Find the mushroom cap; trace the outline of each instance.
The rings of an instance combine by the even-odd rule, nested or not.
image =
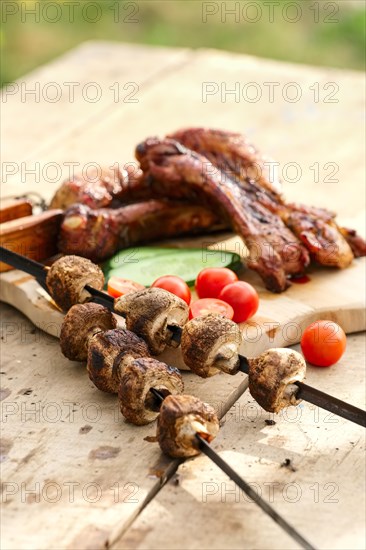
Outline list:
[[[249,389],[251,394],[261,407],[267,411],[277,413],[282,409],[291,405],[297,405],[302,400],[295,398],[298,388],[293,384],[298,381],[302,381],[305,377],[306,371],[306,362],[301,354],[293,350],[286,348],[275,348],[268,350],[257,357],[249,360]]]
[[[64,311],[68,311],[71,306],[80,303],[85,303],[91,299],[91,295],[85,290],[85,286],[88,285],[102,291],[104,284],[104,276],[102,270],[88,259],[72,255],[62,257],[53,263],[47,274],[46,283],[49,291],[56,304]]]
[[[219,421],[213,408],[209,405],[190,395],[170,395],[163,401],[158,419],[157,428],[157,437],[161,448],[164,453],[172,457],[191,457],[200,454],[199,444],[197,438],[195,437],[197,433],[209,442],[216,437],[219,431]]]
[[[119,385],[123,370],[129,361],[136,358],[149,356],[149,352],[146,342],[132,332],[124,329],[117,328],[96,334],[90,342],[88,350],[87,367],[89,377],[96,387],[102,391],[113,393],[118,393]]]
[[[238,353],[241,340],[241,334],[239,326],[232,321],[221,315],[215,314],[208,314],[208,315],[197,317],[189,321],[184,327],[182,332],[181,345],[183,359],[186,365],[194,372],[198,375],[205,378],[214,375],[220,370],[230,374],[235,374],[239,368],[239,357]]]
[[[72,306],[64,318],[61,329],[60,338],[60,342],[61,350],[64,356],[71,360],[80,361],[85,361],[87,358],[89,341],[96,333],[115,328],[117,324],[116,320],[108,308],[98,304],[91,303],[85,304],[77,304]]]
[[[172,394],[178,394],[183,392],[184,386],[182,377],[178,369],[167,365],[153,358],[141,358],[129,363],[124,370],[121,379],[119,394],[120,409],[124,417],[130,422],[137,425],[145,425],[155,420],[159,414],[160,404],[156,402],[156,399],[150,391],[150,387],[160,391],[165,396]]]
[[[126,317],[126,327],[137,334],[145,340],[148,344],[152,354],[157,355],[163,352],[166,346],[171,346],[175,347],[179,344],[172,339],[174,333],[169,330],[168,326],[176,326],[183,327],[188,319],[189,309],[187,304],[183,300],[171,293],[163,289],[151,287],[150,288],[128,294],[116,299],[115,304],[115,310]]]

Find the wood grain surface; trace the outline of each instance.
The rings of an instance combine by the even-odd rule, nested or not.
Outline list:
[[[68,173],[70,163],[96,162],[105,165],[132,161],[134,146],[149,135],[163,135],[182,126],[204,125],[242,131],[262,150],[291,170],[290,162],[299,165],[301,178],[284,178],[283,190],[287,198],[337,210],[340,222],[365,233],[364,138],[362,116],[365,94],[361,73],[292,65],[222,52],[179,50],[90,42],[23,79],[28,82],[96,81],[104,92],[115,83],[136,82],[138,103],[115,102],[110,90],[105,92],[100,102],[91,105],[79,98],[75,103],[22,102],[20,93],[10,97],[3,105],[3,132],[8,137],[3,159],[2,196],[38,190],[47,200]],[[230,482],[203,457],[182,464],[174,477],[179,464],[161,456],[158,446],[143,439],[154,434],[154,425],[139,429],[122,421],[115,400],[96,391],[86,376],[84,366],[68,362],[60,353],[58,341],[37,328],[11,306],[2,304],[1,376],[2,468],[2,548],[7,549],[97,549],[106,547],[150,549],[161,548],[293,548],[297,546],[252,504],[222,491],[221,482],[230,490]],[[215,446],[241,474],[267,492],[269,483],[279,482],[274,490],[275,508],[319,548],[361,548],[365,540],[364,489],[365,472],[360,428],[304,404],[289,411],[288,418],[276,417],[276,426],[265,426],[265,418],[246,394],[246,378],[220,375],[204,381],[184,372],[186,391],[214,404],[225,420]],[[363,290],[363,260],[344,272],[318,272],[311,274],[322,290],[311,284],[294,288],[280,297],[263,297],[259,316],[284,323],[296,301],[296,313],[310,319],[321,302],[335,320],[347,310],[348,323],[365,323],[356,316]],[[348,338],[347,355],[332,369],[309,369],[307,382],[364,407],[364,342],[359,334]],[[257,102],[220,93],[224,85],[229,90],[236,84],[258,83],[263,95]],[[301,88],[301,99],[294,103],[283,98],[282,91],[291,81]],[[299,483],[301,499],[293,503],[293,487],[285,499],[282,492],[288,482]],[[205,82],[219,86],[219,92],[204,99],[202,93]],[[266,94],[266,82],[279,83],[273,102]],[[285,458],[291,458],[296,472],[280,467]],[[59,166],[59,174],[51,182],[50,164]],[[313,87],[319,85],[319,100],[315,102]],[[23,172],[38,163],[36,173]],[[336,89],[332,104],[325,98]],[[203,483],[205,487],[207,502],[203,502]],[[337,88],[324,88],[333,81]],[[162,490],[165,479],[172,479]]]

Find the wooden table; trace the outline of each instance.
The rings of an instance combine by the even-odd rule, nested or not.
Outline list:
[[[364,100],[363,77],[359,73],[286,64],[216,51],[155,48],[91,41],[26,77],[3,104],[2,196],[34,190],[49,198],[68,172],[71,163],[97,162],[104,166],[132,161],[134,145],[149,135],[162,135],[182,126],[204,125],[243,131],[261,148],[286,167],[284,191],[288,198],[323,205],[339,212],[339,220],[364,232],[364,128],[362,120]],[[85,368],[62,357],[57,340],[34,328],[19,312],[2,304],[1,368],[2,476],[2,532],[4,549],[88,549],[111,548],[274,549],[297,548],[296,543],[252,503],[204,456],[179,464],[162,456],[157,445],[143,439],[154,434],[154,426],[137,428],[123,422],[114,398],[97,392],[85,375]],[[213,446],[289,521],[318,548],[364,548],[365,533],[365,473],[363,429],[305,403],[276,417],[274,426],[264,422],[274,416],[260,410],[246,390],[246,377],[219,375],[205,381],[184,372],[186,390],[215,405],[222,419],[222,429]],[[349,336],[347,351],[338,365],[330,369],[308,368],[308,383],[364,408],[364,380],[365,339],[362,333]],[[75,82],[73,102],[70,93],[70,82]],[[33,87],[37,95],[23,95]],[[289,458],[293,467],[281,466]],[[226,93],[235,88],[239,96]],[[51,100],[62,91],[58,101]]]

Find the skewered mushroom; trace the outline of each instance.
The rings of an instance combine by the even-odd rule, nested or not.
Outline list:
[[[154,388],[160,392],[163,396],[182,393],[184,388],[182,377],[178,370],[152,358],[141,358],[135,360],[125,367],[122,375],[119,392],[120,409],[125,418],[130,422],[137,425],[142,425],[147,424],[155,420],[159,414],[160,406],[150,389]]]
[[[96,265],[89,260],[78,256],[71,255],[62,257],[54,262],[48,272],[46,282],[47,286],[52,297],[58,306],[64,311],[68,311],[73,304],[84,303],[91,299],[91,295],[86,291],[85,286],[88,285],[102,291],[104,284],[104,276],[102,270]]]
[[[162,403],[158,419],[157,430],[157,437],[162,451],[172,457],[192,457],[200,453],[198,440],[194,437],[198,434],[203,438],[210,442],[215,438],[219,430],[219,421],[213,408],[209,405],[190,395],[169,395]]]
[[[298,381],[302,381],[305,377],[306,369],[306,364],[302,355],[295,351],[285,348],[278,348],[276,349],[270,349],[255,358],[249,359],[249,389],[251,394],[262,408],[267,411],[277,413],[282,409],[291,405],[297,405],[301,400],[297,399],[296,395],[298,388],[294,383]]]
[[[168,346],[176,347],[180,344],[173,339],[174,333],[168,327],[181,327],[188,321],[188,306],[183,300],[169,292],[159,288],[153,287],[125,295],[119,298],[115,302],[115,311],[126,316],[126,327],[140,336],[147,342],[151,351],[154,355],[158,355]]]
[[[214,314],[209,314],[204,316],[194,318],[185,325],[182,332],[181,345],[183,359],[186,365],[194,372],[198,375],[205,378],[216,374],[219,370],[231,374],[236,374],[239,367],[239,357],[238,352],[241,340],[241,334],[238,325],[232,321],[220,315]]]
[[[60,342],[61,350],[64,356],[71,360],[80,361],[86,361],[88,352],[88,346],[91,340],[97,332],[106,331],[115,328],[117,324],[116,320],[112,314],[106,307],[93,303],[77,304],[72,306],[64,318],[61,329],[60,338]]]
[[[123,329],[115,329],[98,333],[90,342],[88,351],[87,368],[90,380],[94,383],[97,388],[103,391],[117,394],[123,370],[130,361],[136,358],[149,356],[149,351],[146,343],[134,333]]]

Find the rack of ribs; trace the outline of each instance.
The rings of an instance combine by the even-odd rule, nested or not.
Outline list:
[[[284,223],[303,243],[309,251],[312,258],[322,265],[344,268],[352,262],[353,256],[357,257],[365,254],[365,242],[354,231],[339,227],[335,221],[335,214],[325,209],[286,202],[280,192],[280,182],[274,170],[270,170],[271,162],[260,154],[247,140],[243,135],[227,131],[201,128],[190,128],[173,133],[167,137],[178,141],[186,147],[203,155],[218,169],[224,172],[235,183],[266,208],[280,217]]]

